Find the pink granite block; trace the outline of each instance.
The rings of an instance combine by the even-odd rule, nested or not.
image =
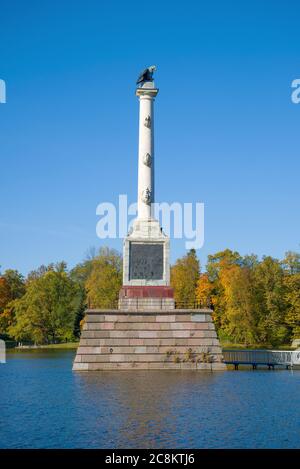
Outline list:
[[[88,339],[93,338],[98,338],[109,337],[109,332],[107,331],[87,331],[83,333],[82,333],[81,337],[84,338]]]
[[[157,338],[172,338],[172,332],[170,331],[157,331]]]
[[[88,371],[89,366],[88,365],[87,363],[82,363],[74,362],[73,366],[73,370],[76,371]]]
[[[172,330],[190,330],[195,328],[193,323],[187,322],[189,323],[185,322],[185,323],[178,322],[176,323],[170,324]]]
[[[176,314],[175,317],[175,322],[191,322],[191,314],[182,314],[180,315]]]
[[[135,347],[134,346],[133,352],[137,354],[149,353],[156,352],[153,347],[139,346]],[[126,350],[126,353],[131,353],[132,351],[133,350]],[[131,349],[131,347],[129,348]]]
[[[107,346],[111,347],[120,345],[121,346],[129,346],[130,344],[130,339],[126,338],[112,338],[108,339],[103,339],[103,341],[101,341],[101,345],[103,346]]]
[[[101,329],[104,330],[113,330],[117,324],[118,323],[110,322],[105,322],[104,324],[103,322]]]
[[[175,330],[171,332],[171,336],[176,337],[190,337],[190,331],[188,330]]]
[[[156,321],[159,322],[174,322],[175,320],[175,315],[171,315],[165,314],[167,315],[157,315],[156,317]]]
[[[110,332],[110,337],[115,338],[138,338],[139,336],[139,331],[133,331],[129,330],[123,331],[119,330],[115,330]]]
[[[201,338],[205,337],[205,331],[201,330],[200,331],[192,330],[190,332],[190,337],[193,338]]]
[[[104,322],[105,320],[105,315],[103,314],[97,314],[95,315],[87,315],[85,320],[87,323],[92,322]]]
[[[139,331],[138,333],[138,337],[141,338],[157,338],[159,333],[160,332],[154,331]]]
[[[129,339],[129,344],[132,346],[139,346],[144,345],[144,339]]]
[[[128,360],[125,360],[125,356],[127,355],[123,354],[111,354],[106,361],[113,362],[123,362]]]
[[[82,347],[80,346],[77,353],[83,355],[85,354],[98,353],[100,354],[101,352],[101,347],[97,347],[85,346]]]

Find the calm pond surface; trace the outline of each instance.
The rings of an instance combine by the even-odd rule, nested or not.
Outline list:
[[[8,353],[7,363],[0,366],[0,447],[5,448],[202,448],[300,448],[300,371],[268,370],[231,371],[215,373],[199,373],[184,371],[155,371],[74,373],[71,369],[75,351],[23,351]]]

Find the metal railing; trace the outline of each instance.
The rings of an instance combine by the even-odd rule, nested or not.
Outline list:
[[[176,301],[173,303],[173,298],[122,298],[121,300],[116,300],[112,302],[108,302],[104,301],[97,304],[99,305],[93,303],[89,300],[87,305],[88,309],[107,309],[114,310],[119,308],[120,302],[124,305],[127,302],[129,308],[135,308],[140,310],[149,308],[154,309],[166,309],[169,302],[170,306],[176,309],[212,309],[212,306],[210,302],[190,301]]]
[[[175,301],[175,309],[213,309],[212,306],[211,302],[199,301],[179,301],[181,302]]]
[[[293,351],[289,351],[261,350],[223,350],[223,355],[225,363],[228,364],[235,365],[236,369],[240,365],[251,365],[255,367],[259,365],[265,365],[271,367],[277,366],[279,365],[289,367],[296,365],[300,365],[300,350]]]

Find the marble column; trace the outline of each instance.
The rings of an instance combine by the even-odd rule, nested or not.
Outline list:
[[[123,257],[123,288],[120,293],[120,304],[123,308],[131,305],[137,297],[146,298],[148,307],[153,306],[150,300],[153,296],[156,302],[158,297],[166,307],[170,308],[174,305],[173,292],[170,286],[169,245],[169,239],[161,229],[159,221],[155,219],[152,205],[155,201],[154,190],[154,102],[158,92],[153,81],[145,81],[136,91],[136,95],[139,99],[139,130],[138,185],[138,213],[127,236],[124,240]]]
[[[137,88],[136,94],[139,98],[140,107],[139,112],[139,142],[138,177],[138,220],[146,220],[153,219],[152,206],[154,202],[154,193],[155,189],[154,184],[154,101],[158,91],[155,87],[153,82],[145,82],[141,88]]]

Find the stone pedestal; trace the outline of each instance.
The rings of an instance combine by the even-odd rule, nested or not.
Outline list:
[[[160,227],[159,222],[155,220],[140,220],[138,219],[134,221],[132,230],[124,240],[123,251],[123,285],[127,286],[131,285],[140,286],[148,285],[157,286],[165,286],[170,285],[169,248],[169,238],[165,235]]]
[[[175,310],[154,312],[149,310],[142,312],[137,311],[129,313],[123,310],[87,310],[79,347],[72,370],[81,371],[120,370],[142,369],[171,370],[221,371],[226,369],[223,359],[221,349],[211,317],[211,310],[207,309],[197,310]]]
[[[143,312],[148,311],[169,311],[175,309],[174,293],[172,288],[167,286],[123,286],[119,294],[119,309],[136,312],[141,311]]]
[[[138,219],[134,222],[132,232],[124,239],[123,256],[123,287],[120,292],[119,301],[119,308],[129,310],[135,309],[140,310],[151,309],[166,310],[175,308],[173,294],[173,290],[170,285],[169,244],[169,239],[162,231],[157,220],[150,220],[144,221]]]

